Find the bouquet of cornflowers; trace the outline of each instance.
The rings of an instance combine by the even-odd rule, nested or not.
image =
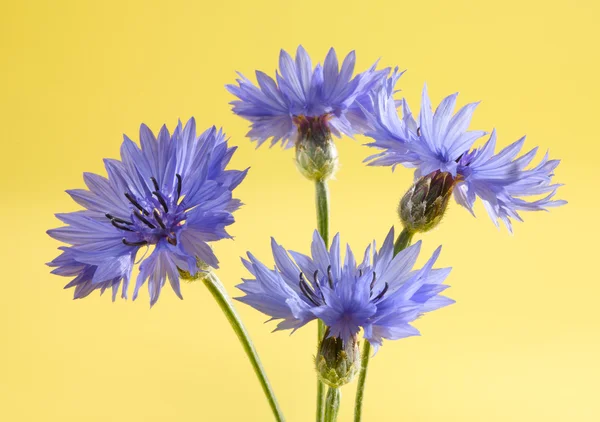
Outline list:
[[[412,324],[421,315],[455,303],[443,294],[450,269],[434,267],[442,247],[438,247],[422,268],[415,268],[422,241],[413,242],[415,235],[434,229],[442,219],[451,197],[473,214],[473,206],[478,197],[496,226],[501,221],[512,233],[512,220],[522,221],[518,211],[543,210],[567,203],[553,198],[559,186],[551,181],[559,161],[549,159],[547,154],[534,166],[537,147],[519,156],[525,141],[524,137],[495,153],[497,133],[493,129],[484,145],[474,149],[473,144],[488,133],[468,128],[477,103],[467,104],[455,112],[457,93],[444,98],[434,112],[425,86],[419,114],[415,118],[406,100],[397,98],[396,85],[403,72],[391,68],[377,69],[377,65],[354,75],[355,53],[347,54],[340,68],[335,50],[331,49],[322,64],[313,65],[307,52],[299,46],[295,58],[281,50],[275,79],[257,70],[257,86],[243,75],[226,89],[237,98],[232,103],[233,112],[252,123],[247,136],[259,146],[267,141],[295,151],[295,162],[301,174],[316,185],[316,228],[312,236],[309,255],[289,250],[270,238],[275,267],[269,268],[250,252],[242,261],[249,274],[237,286],[244,294],[236,299],[278,321],[275,330],[297,330],[315,319],[317,323],[314,367],[317,375],[316,422],[336,421],[341,401],[340,388],[358,378],[354,420],[361,421],[369,361],[386,340],[396,340],[421,334]],[[108,178],[85,172],[84,179],[88,189],[66,191],[84,210],[56,215],[66,226],[47,231],[50,236],[67,244],[50,264],[55,274],[72,278],[65,288],[74,288],[74,298],[83,298],[97,290],[127,299],[133,266],[140,265],[132,295],[135,301],[142,286],[147,283],[151,307],[156,303],[167,280],[176,295],[182,298],[181,280],[203,282],[222,309],[238,337],[259,380],[277,421],[285,420],[256,351],[224,287],[214,272],[219,263],[210,243],[231,237],[225,228],[234,223],[233,214],[242,204],[232,193],[249,171],[226,169],[236,149],[229,146],[223,131],[213,126],[199,134],[193,117],[184,125],[180,122],[171,133],[164,125],[156,135],[145,125],[140,126],[139,145],[125,136],[121,149],[121,160],[104,159]],[[377,151],[366,160],[367,165],[414,168],[414,182],[399,201],[398,212],[402,227],[397,236],[393,226],[378,249],[374,240],[359,259],[348,245],[342,254],[339,233],[330,238],[328,181],[340,165],[333,137],[364,135],[374,140],[366,145]]]

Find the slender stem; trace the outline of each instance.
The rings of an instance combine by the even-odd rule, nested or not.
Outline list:
[[[316,181],[316,195],[317,217],[317,224],[318,230],[327,247],[329,243],[329,192],[327,182],[323,180]]]
[[[329,246],[329,192],[327,182],[324,180],[318,180],[316,183],[316,198],[317,220],[317,227],[320,234],[323,239],[326,246]],[[317,377],[317,398],[316,421],[319,422],[323,422],[325,407],[325,386]],[[325,325],[319,318],[318,323],[318,343],[322,340],[325,332]]]
[[[261,363],[256,350],[239,316],[219,279],[212,272],[208,276],[203,278],[203,282],[213,296],[228,320],[241,343],[251,363],[269,403],[277,422],[282,422],[285,420],[276,399]]]
[[[317,398],[316,421],[319,422],[323,422],[324,418],[325,406],[325,384],[317,377]],[[319,319],[318,322],[318,334],[317,344],[318,346],[324,336],[325,330],[326,328],[324,323]]]
[[[355,403],[354,422],[361,422],[362,408],[364,393],[365,384],[368,370],[369,359],[371,354],[371,347],[370,343],[365,339],[364,342],[361,360],[361,368],[359,376],[356,394]]]
[[[336,388],[329,387],[327,394],[325,406],[325,411],[324,422],[336,422],[338,414],[341,397],[341,393],[340,389]]]
[[[369,361],[371,353],[371,346],[369,342],[365,340],[362,353],[361,362],[361,368],[357,388],[355,403],[354,422],[360,422],[362,419],[362,408],[364,393]],[[394,256],[396,255],[410,245],[414,233],[404,229],[399,235],[394,245]]]
[[[394,256],[411,244],[412,238],[414,234],[414,233],[409,231],[405,229],[403,229],[401,233],[399,235],[394,245]]]

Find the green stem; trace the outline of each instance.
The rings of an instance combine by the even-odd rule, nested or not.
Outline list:
[[[317,398],[316,421],[319,422],[323,422],[324,418],[325,404],[325,384],[317,377]],[[318,322],[318,334],[317,345],[319,345],[324,336],[325,330],[326,328],[324,323],[319,319]]]
[[[329,192],[327,182],[324,180],[319,180],[315,182],[316,190],[317,227],[317,229],[323,239],[326,246],[328,247],[329,243]],[[319,422],[323,422],[325,407],[325,386],[317,377],[317,398],[316,421]],[[325,331],[325,325],[319,318],[318,323],[318,344],[323,338]]]
[[[285,420],[277,402],[273,391],[270,385],[255,348],[254,347],[251,339],[224,288],[217,276],[211,273],[203,278],[203,282],[213,296],[216,301],[225,315],[241,343],[249,359],[272,409],[276,421],[281,422]]]
[[[316,195],[317,217],[317,224],[318,230],[327,247],[329,244],[329,192],[327,182],[322,180],[316,181]]]
[[[394,256],[411,244],[412,238],[415,232],[411,232],[406,229],[403,229],[401,233],[399,235],[394,245]]]
[[[326,400],[325,407],[325,411],[324,422],[336,422],[338,414],[341,397],[341,392],[338,388],[334,388],[330,387],[328,390]]]
[[[364,393],[369,361],[371,353],[371,346],[369,342],[365,340],[362,353],[361,362],[361,368],[357,388],[355,403],[354,422],[360,422],[362,419],[362,408]],[[394,256],[396,255],[410,245],[414,233],[404,229],[399,235],[394,245]]]
[[[355,403],[354,422],[361,422],[363,398],[364,396],[364,391],[368,368],[369,360],[371,353],[371,347],[370,343],[365,339],[364,342],[361,360],[361,368],[357,387]]]

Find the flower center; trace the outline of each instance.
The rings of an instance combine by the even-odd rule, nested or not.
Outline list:
[[[298,115],[293,117],[293,121],[296,125],[298,130],[298,141],[309,140],[317,145],[324,145],[331,140],[331,131],[328,122],[331,117],[330,113],[317,116],[310,116]]]
[[[179,203],[181,197],[182,177],[176,173],[175,191],[170,195],[161,190],[156,178],[150,177],[154,188],[149,196],[140,198],[127,191],[124,195],[132,206],[129,219],[106,214],[106,216],[114,227],[125,232],[122,242],[128,246],[140,246],[158,243],[162,238],[172,245],[177,245],[176,231],[185,223],[185,211]]]
[[[319,280],[319,272],[317,269],[313,275],[312,287],[306,280],[302,271],[299,276],[299,286],[305,298],[310,302],[316,306],[327,305],[321,286],[321,282]],[[369,294],[369,300],[374,303],[378,302],[384,297],[388,290],[389,286],[387,282],[385,284],[383,288],[373,298],[374,292],[373,290],[377,279],[376,273],[374,271],[370,285]],[[330,289],[334,289],[333,279],[331,269],[331,265],[329,265],[327,269],[327,282]],[[362,270],[359,270],[359,279],[363,275]],[[351,317],[346,315],[349,319]]]

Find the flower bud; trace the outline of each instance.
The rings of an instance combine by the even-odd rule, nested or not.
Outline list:
[[[345,344],[339,337],[329,337],[329,330],[328,328],[322,341],[321,341],[316,359],[316,369],[322,382],[333,388],[338,388],[352,381],[355,376],[360,371],[360,355],[358,343],[353,339]]]
[[[296,143],[296,163],[298,168],[303,175],[310,180],[315,181],[324,181],[331,177],[336,171],[338,162],[338,156],[328,123],[329,115],[324,115],[313,117],[309,117],[301,115],[294,117],[294,122],[298,129],[298,137]]]
[[[179,275],[182,280],[190,283],[195,281],[202,280],[210,274],[210,266],[203,261],[197,258],[196,260],[197,266],[197,272],[193,275],[189,272],[177,267]]]
[[[451,195],[455,185],[455,180],[449,172],[442,172],[438,170],[418,179],[403,197],[398,208],[400,218],[405,228],[410,232],[425,232],[434,228],[441,220],[446,210]]]

